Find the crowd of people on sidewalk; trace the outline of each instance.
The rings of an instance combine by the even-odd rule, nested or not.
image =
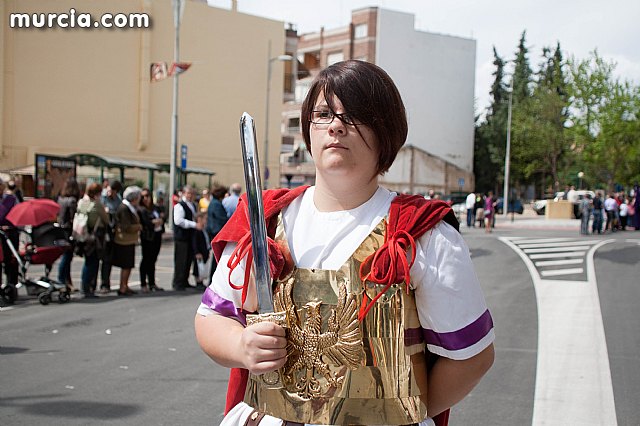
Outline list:
[[[583,235],[608,233],[619,231],[624,231],[628,229],[640,230],[640,185],[636,183],[633,188],[628,194],[622,191],[616,193],[612,191],[606,198],[603,192],[597,190],[592,200],[591,194],[586,194],[584,198],[580,201],[579,207],[581,215],[581,226],[580,233]]]
[[[594,198],[588,193],[580,200],[576,197],[572,200],[572,193],[576,191],[571,187],[565,194],[565,199],[576,203],[576,215],[581,221],[580,233],[584,235],[609,233],[631,229],[640,230],[640,185],[636,183],[630,191],[611,192],[606,197],[604,191],[596,191]],[[495,218],[497,201],[492,192],[490,191],[484,194],[471,192],[467,196],[465,201],[466,219],[466,224],[469,228],[474,227],[477,221],[480,228],[485,228],[486,232],[490,232],[495,226]]]
[[[485,194],[470,192],[467,196],[465,201],[466,217],[467,228],[474,227],[477,220],[479,229],[484,227],[486,233],[491,233],[495,225],[495,213],[497,201],[492,191],[489,191]]]
[[[142,257],[139,264],[140,291],[144,293],[165,291],[156,280],[156,264],[160,251],[168,217],[163,198],[158,196],[155,203],[152,190],[134,185],[123,188],[121,182],[104,180],[102,184],[90,182],[83,192],[75,178],[70,177],[65,183],[56,201],[60,205],[57,221],[69,242],[69,248],[60,256],[57,267],[57,281],[67,286],[69,292],[81,292],[84,298],[94,298],[112,293],[111,274],[113,267],[120,268],[119,284],[115,290],[118,296],[130,296],[138,293],[128,285],[136,263],[135,254],[137,244],[141,246]],[[211,251],[210,242],[224,225],[235,209],[242,189],[238,183],[231,185],[231,189],[218,185],[202,191],[202,196],[196,201],[194,190],[187,186],[177,193],[180,198],[171,205],[174,214],[173,233],[175,246],[173,288],[179,291],[189,288],[204,289],[216,267]],[[0,224],[6,236],[1,238],[3,246],[7,245],[6,240],[10,239],[14,247],[19,246],[19,231],[4,219],[8,212],[23,199],[21,193],[13,181],[4,183],[0,178]],[[0,260],[0,284],[3,270],[9,283],[15,286],[18,282],[18,265],[10,254]],[[73,283],[71,269],[74,256],[83,257],[83,263],[79,283]],[[81,238],[77,234],[78,222],[83,224],[90,238]],[[188,279],[192,266],[196,285],[189,284]],[[2,253],[10,253],[9,247],[3,247]]]

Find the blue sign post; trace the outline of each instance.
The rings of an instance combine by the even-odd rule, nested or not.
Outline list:
[[[181,169],[184,170],[187,168],[187,145],[181,145]]]

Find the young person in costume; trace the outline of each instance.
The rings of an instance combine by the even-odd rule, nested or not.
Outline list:
[[[408,134],[406,114],[399,92],[389,76],[377,66],[363,61],[345,61],[326,68],[314,80],[301,111],[303,135],[316,166],[316,186],[289,190],[270,190],[263,193],[276,311],[287,313],[282,326],[270,321],[246,324],[246,315],[257,310],[255,286],[251,274],[251,244],[245,196],[240,199],[237,210],[212,244],[219,264],[209,288],[205,292],[195,320],[196,335],[203,350],[217,363],[232,368],[227,397],[227,413],[222,425],[347,424],[419,425],[447,424],[448,409],[466,397],[493,363],[493,324],[470,258],[468,249],[457,229],[458,225],[450,208],[442,201],[393,193],[378,185],[378,177],[389,169]]]

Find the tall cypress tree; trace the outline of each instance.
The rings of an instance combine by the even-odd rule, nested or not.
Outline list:
[[[513,85],[513,101],[514,105],[527,100],[531,94],[532,71],[529,64],[528,53],[528,49],[526,46],[526,30],[522,32],[514,62]]]
[[[532,135],[526,123],[530,117],[529,104],[531,100],[533,81],[533,73],[529,63],[529,51],[526,45],[526,29],[521,35],[515,55],[512,79],[512,101],[511,162],[510,172],[511,180],[520,184],[527,184],[532,173],[530,170],[535,167],[523,153],[523,149],[530,147],[532,143]]]
[[[504,82],[504,70],[505,62],[498,54],[494,46],[494,61],[495,71],[493,72],[494,80],[491,87],[491,103],[487,110],[485,121],[476,127],[474,154],[474,170],[476,181],[476,190],[484,192],[497,189],[496,184],[500,179],[502,168],[502,162],[504,158],[504,144],[506,128],[506,107],[507,93]]]

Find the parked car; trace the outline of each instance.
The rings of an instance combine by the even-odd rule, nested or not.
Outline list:
[[[507,213],[512,213],[523,214],[524,209],[521,200],[516,199],[514,200],[509,200],[508,204],[509,204]],[[497,199],[496,210],[496,214],[503,214],[503,206],[504,200],[502,196]]]
[[[451,206],[461,203],[465,203],[468,194],[467,194],[460,192],[453,192],[453,193],[442,196],[441,199],[445,201]]]
[[[573,208],[574,218],[581,218],[580,203],[581,201],[588,193],[591,197],[592,200],[595,196],[595,192],[590,190],[577,190],[575,191],[577,198],[573,204]],[[545,215],[547,200],[538,200],[531,203],[532,209],[539,215]],[[553,201],[558,201],[564,199],[565,195],[565,191],[560,191],[555,194]]]
[[[547,201],[546,199],[542,200],[537,200],[532,202],[531,205],[532,209],[539,215],[544,215],[545,213]]]

